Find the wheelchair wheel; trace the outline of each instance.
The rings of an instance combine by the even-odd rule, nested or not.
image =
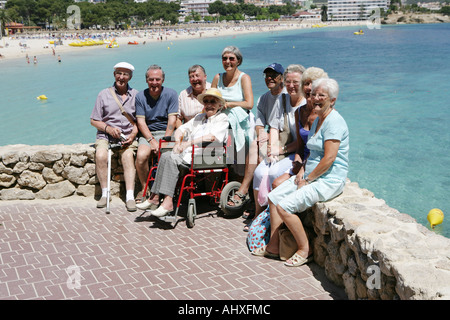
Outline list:
[[[225,186],[222,190],[220,198],[220,205],[223,212],[225,216],[230,217],[240,215],[245,205],[245,201],[241,206],[235,206],[231,207],[227,204],[229,200],[233,197],[236,191],[240,188],[241,184],[240,182],[236,181],[232,181],[225,185]]]
[[[194,204],[190,203],[189,203],[187,213],[186,224],[188,228],[193,228],[195,224],[195,214],[194,209],[195,211]]]

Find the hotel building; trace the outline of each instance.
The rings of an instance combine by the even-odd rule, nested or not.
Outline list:
[[[390,1],[391,0],[328,0],[328,8],[327,12],[329,21],[344,21],[361,20],[365,20],[372,15],[372,11],[376,8],[381,8],[387,11]]]

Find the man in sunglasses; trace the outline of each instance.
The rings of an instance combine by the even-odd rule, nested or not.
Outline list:
[[[267,149],[267,145],[269,140],[269,136],[266,127],[270,128],[272,126],[278,123],[279,120],[276,117],[279,112],[272,112],[276,109],[280,107],[279,96],[285,91],[283,83],[283,77],[284,69],[280,63],[272,63],[264,69],[263,73],[266,85],[269,90],[260,97],[257,102],[257,106],[255,127],[257,139],[252,142],[250,154],[257,154],[257,150],[259,149],[260,153],[265,153]],[[255,196],[255,205],[256,215],[260,213],[262,209],[257,200],[257,196],[262,177],[255,179],[254,174],[250,177],[244,177],[244,179],[253,178],[253,185]],[[251,165],[253,169],[252,173],[256,174],[255,170],[261,159],[254,157]],[[242,218],[251,218],[254,214],[249,214],[245,211]],[[247,231],[248,227],[247,225],[243,231]]]

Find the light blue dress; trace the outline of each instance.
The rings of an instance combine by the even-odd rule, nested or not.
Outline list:
[[[299,189],[294,181],[297,176],[293,176],[282,184],[269,193],[269,198],[275,205],[279,205],[287,212],[291,214],[304,211],[319,201],[326,201],[335,197],[341,193],[345,185],[348,171],[349,131],[346,122],[334,108],[325,119],[317,133],[315,133],[319,118],[315,120],[310,131],[307,144],[310,154],[305,169],[305,178],[311,173],[318,164],[324,155],[324,142],[328,140],[339,140],[340,144],[336,158],[330,168],[316,180]]]
[[[249,145],[249,142],[253,140],[254,125],[253,127],[248,113],[241,107],[233,107],[235,108],[226,109],[221,112],[227,114],[230,126],[232,130],[235,144],[238,153],[246,144]],[[231,102],[244,100],[244,93],[242,89],[241,81],[242,77],[245,73],[241,72],[237,81],[232,87],[224,87],[223,81],[224,73],[221,74],[217,87],[221,92],[223,98],[227,101]]]

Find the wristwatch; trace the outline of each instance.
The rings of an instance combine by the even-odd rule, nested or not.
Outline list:
[[[155,138],[151,137],[148,139],[147,140],[148,144],[149,143]]]

